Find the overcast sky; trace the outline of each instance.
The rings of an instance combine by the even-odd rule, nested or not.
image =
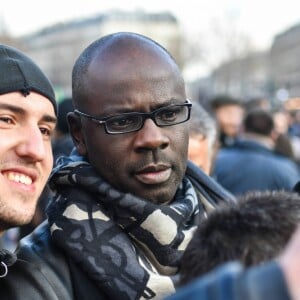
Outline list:
[[[0,0],[0,21],[4,23],[10,34],[17,36],[33,32],[42,28],[58,22],[62,22],[77,18],[86,17],[107,11],[112,9],[129,10],[141,9],[147,12],[170,11],[176,16],[185,32],[190,35],[195,33],[209,44],[212,35],[211,32],[213,24],[218,24],[219,27],[226,26],[230,23],[234,25],[239,32],[249,37],[254,47],[260,50],[268,49],[271,45],[274,36],[279,33],[300,22],[300,1],[294,0],[278,0],[274,1],[252,0],[101,0],[53,0],[49,1],[31,0]],[[211,49],[217,49],[219,48],[214,39]]]
[[[16,36],[32,32],[42,27],[50,25],[54,23],[99,13],[110,9],[117,8],[126,10],[141,9],[147,11],[170,10],[179,20],[184,28],[190,31],[205,32],[211,28],[211,23],[217,20],[222,23],[225,19],[231,19],[238,26],[239,30],[250,36],[258,48],[268,47],[270,44],[274,35],[279,32],[300,21],[300,3],[296,0],[280,0],[274,1],[252,0],[138,0],[86,0],[82,1],[76,0],[53,0],[49,1],[31,0],[22,1],[18,0],[0,0],[0,16],[9,31],[12,35]]]

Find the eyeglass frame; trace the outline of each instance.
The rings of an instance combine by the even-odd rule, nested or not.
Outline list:
[[[144,125],[145,120],[150,118],[155,124],[156,126],[161,127],[167,127],[172,126],[183,123],[189,120],[191,116],[191,112],[192,104],[190,100],[186,99],[185,103],[181,104],[173,104],[156,109],[151,112],[147,113],[137,112],[121,113],[121,114],[109,116],[101,118],[88,114],[84,113],[77,109],[74,110],[74,113],[80,116],[84,117],[101,125],[105,124],[104,125],[105,132],[108,134],[124,134],[141,130]],[[136,129],[130,130],[131,131],[119,132],[111,132],[107,127],[106,123],[109,119],[120,116],[125,115],[125,116],[131,114],[135,114],[143,117],[142,118],[141,126]],[[175,107],[177,106],[181,106],[187,107],[188,111],[187,114],[187,118],[183,121],[173,124],[169,124],[164,125],[158,124],[155,118],[155,115],[160,111],[165,109],[169,107]]]

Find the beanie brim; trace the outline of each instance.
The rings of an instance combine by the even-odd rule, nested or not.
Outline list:
[[[18,91],[22,92],[25,96],[29,94],[32,90],[48,98],[53,105],[56,116],[57,114],[57,103],[56,103],[54,90],[51,83],[47,77],[32,59],[27,56],[18,50],[12,47],[6,45],[0,44],[0,94],[4,94],[12,92]]]

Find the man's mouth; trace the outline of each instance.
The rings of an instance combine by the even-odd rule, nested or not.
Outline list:
[[[145,184],[158,184],[162,183],[166,181],[170,178],[171,174],[171,169],[169,166],[161,165],[152,165],[146,167],[139,171],[135,174],[135,178],[139,181]]]
[[[17,183],[21,183],[27,185],[33,184],[31,183],[33,182],[32,178],[26,175],[21,173],[11,172],[4,172],[3,175],[10,181],[16,182]]]

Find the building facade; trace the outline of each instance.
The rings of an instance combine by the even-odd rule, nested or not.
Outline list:
[[[270,73],[271,79],[277,91],[284,90],[286,91],[286,97],[299,97],[300,95],[300,28],[300,24],[298,24],[275,36],[272,46],[270,50]]]
[[[136,32],[151,37],[168,49],[182,67],[181,42],[181,37],[179,24],[174,16],[168,13],[145,13],[140,11],[132,12],[122,12],[117,11],[98,15],[85,19],[81,19],[55,25],[41,30],[35,33],[22,37],[22,49],[36,61],[49,77],[53,83],[58,94],[58,98],[71,95],[71,76],[72,68],[79,54],[92,42],[100,37],[113,32],[122,31]]]
[[[252,53],[243,58],[237,59],[224,63],[213,71],[211,75],[211,85],[213,94],[230,94],[233,96],[246,99],[256,97],[266,96],[269,92],[269,53],[267,52],[260,52]]]
[[[261,96],[266,97],[275,101],[284,101],[290,98],[300,97],[300,24],[297,24],[275,36],[271,48],[263,52],[251,53],[247,56],[243,58],[230,61],[222,64],[213,71],[211,75],[211,93],[228,93],[240,97],[245,98]]]

